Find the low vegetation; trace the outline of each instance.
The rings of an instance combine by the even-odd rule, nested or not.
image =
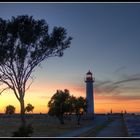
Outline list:
[[[60,124],[60,123],[57,117],[53,116],[50,116],[46,114],[35,114],[25,115],[26,119],[26,124],[27,124],[25,128],[27,128],[28,124],[31,124],[31,127],[29,125],[29,128],[33,127],[32,128],[34,129],[27,129],[29,130],[25,132],[24,131],[21,135],[20,131],[24,129],[19,127],[21,127],[20,118],[19,114],[11,115],[6,116],[8,115],[2,114],[4,115],[0,115],[0,137],[15,137],[20,134],[20,137],[26,137],[22,135],[23,134],[27,134],[27,132],[31,132],[30,130],[34,131],[32,132],[34,133],[28,133],[28,137],[57,137],[62,136],[62,135],[71,131],[74,131],[80,128],[90,125],[93,120],[82,120],[82,123],[79,125],[76,124],[75,119],[72,118],[71,120],[65,119],[65,123],[64,125]],[[14,133],[15,131],[16,133],[16,134]]]
[[[32,112],[33,114],[34,106],[31,104],[29,102],[25,108],[25,112]]]
[[[5,114],[15,114],[15,107],[12,105],[8,105],[7,107],[6,105]]]
[[[21,124],[21,125],[17,131],[13,132],[13,137],[30,137],[33,132],[33,128],[31,124],[25,125],[27,124]]]

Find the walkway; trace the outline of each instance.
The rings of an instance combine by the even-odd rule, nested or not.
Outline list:
[[[102,116],[98,115],[100,116],[97,115],[93,121],[90,126],[85,126],[87,127],[80,128],[76,130],[71,131],[57,137],[82,137],[80,135],[87,132],[87,131],[91,131],[90,130],[95,128],[97,125],[101,125],[103,123],[107,121],[107,116],[103,115],[104,116],[100,115]]]
[[[96,136],[97,137],[126,137],[127,135],[126,129],[124,124],[122,120],[120,119],[122,118],[117,118],[106,127],[101,130]]]
[[[126,128],[124,123],[120,115],[118,116],[113,118],[113,121],[109,122],[108,122],[106,117],[101,116],[100,118],[97,117],[90,126],[89,126],[75,130],[64,134],[58,137],[128,137]]]

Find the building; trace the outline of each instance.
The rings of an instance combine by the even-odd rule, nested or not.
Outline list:
[[[94,88],[93,84],[95,80],[92,76],[92,74],[89,69],[89,72],[86,73],[86,77],[85,81],[86,85],[86,97],[88,102],[87,115],[90,116],[94,116]]]

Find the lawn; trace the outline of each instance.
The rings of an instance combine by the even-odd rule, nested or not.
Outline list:
[[[27,123],[31,123],[33,128],[33,135],[32,133],[31,137],[60,137],[58,136],[64,133],[75,129],[82,128],[82,127],[90,125],[92,120],[81,120],[81,123],[78,127],[76,120],[76,119],[69,120],[65,120],[65,124],[62,125],[56,117],[51,117],[45,114],[40,114],[42,115],[30,115],[27,117],[26,118]],[[10,116],[0,115],[0,137],[12,137],[12,132],[16,131],[20,125],[21,119],[20,121],[19,115]]]

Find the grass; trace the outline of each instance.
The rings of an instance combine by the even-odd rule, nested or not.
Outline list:
[[[62,125],[57,118],[53,117],[51,117],[44,115],[31,115],[30,117],[26,118],[27,123],[31,123],[33,128],[33,135],[32,133],[31,137],[60,137],[58,136],[64,133],[72,130],[76,130],[77,128],[81,128],[85,126],[87,126],[91,124],[91,120],[82,120],[80,125],[77,125],[76,119],[74,120],[65,120],[65,124]],[[12,137],[12,133],[15,131],[17,131],[20,125],[21,120],[19,119],[21,118],[15,117],[5,118],[0,116],[0,137]]]
[[[122,129],[123,129],[126,136],[129,136],[126,124],[125,123],[124,117],[123,115],[121,119],[122,123]]]

